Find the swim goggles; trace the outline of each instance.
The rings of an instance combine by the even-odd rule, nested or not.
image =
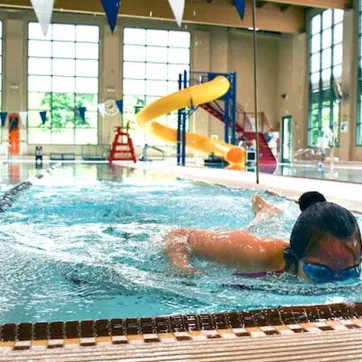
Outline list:
[[[336,274],[329,268],[323,265],[311,263],[307,263],[303,262],[303,268],[304,272],[308,277],[308,278],[317,283],[323,283],[335,280],[344,281],[348,279],[355,278],[359,277],[361,273],[361,268],[360,264],[354,266],[350,268],[345,269]]]

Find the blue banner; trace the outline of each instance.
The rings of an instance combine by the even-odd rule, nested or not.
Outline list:
[[[244,18],[245,10],[245,0],[233,0],[234,4],[236,7],[240,17],[243,21]]]
[[[116,100],[116,103],[120,113],[123,114],[123,101],[121,98],[120,100]]]
[[[40,112],[39,112],[42,122],[43,126],[46,122],[47,120],[47,111],[42,111]]]
[[[2,112],[0,113],[1,121],[1,126],[3,127],[5,126],[8,113],[6,112]]]
[[[82,106],[84,107],[78,107],[79,114],[82,120],[82,123],[85,123],[85,114],[87,110],[86,107]]]
[[[110,26],[112,33],[114,32],[114,29],[116,25],[119,10],[120,2],[122,0],[101,0],[102,5],[106,14],[108,22]]]

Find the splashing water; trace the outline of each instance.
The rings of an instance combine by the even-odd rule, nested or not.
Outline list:
[[[225,230],[246,227],[253,218],[251,203],[252,191],[232,189],[160,176],[100,164],[96,165],[65,165],[55,170],[53,174],[40,180],[31,189],[24,191],[14,203],[13,207],[1,215],[0,248],[0,323],[12,322],[152,316],[169,314],[204,313],[278,306],[361,300],[362,283],[358,281],[320,285],[311,285],[289,275],[273,276],[257,279],[249,279],[234,275],[235,270],[202,260],[194,259],[192,264],[207,271],[207,275],[198,275],[192,278],[178,275],[170,268],[163,251],[163,236],[172,227],[192,227]],[[268,201],[272,201],[284,210],[283,215],[252,228],[259,235],[288,238],[299,211],[294,203],[266,194],[262,194]]]

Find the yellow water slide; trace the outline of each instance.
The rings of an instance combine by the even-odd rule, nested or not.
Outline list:
[[[227,78],[222,76],[218,76],[211,81],[182,90],[166,96],[153,102],[141,110],[136,117],[138,124],[157,137],[169,143],[177,143],[177,130],[165,126],[156,121],[157,118],[173,111],[191,106],[196,106],[216,100],[223,96],[229,90],[230,84]],[[224,160],[233,165],[244,165],[245,161],[245,154],[243,150],[238,147],[194,133],[186,133],[186,147],[209,154],[213,153],[216,157],[222,157]]]

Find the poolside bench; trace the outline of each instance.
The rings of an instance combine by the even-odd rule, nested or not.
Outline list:
[[[62,160],[66,160],[71,161],[75,160],[75,153],[69,152],[51,152],[50,155],[50,160],[58,160],[56,161]]]

